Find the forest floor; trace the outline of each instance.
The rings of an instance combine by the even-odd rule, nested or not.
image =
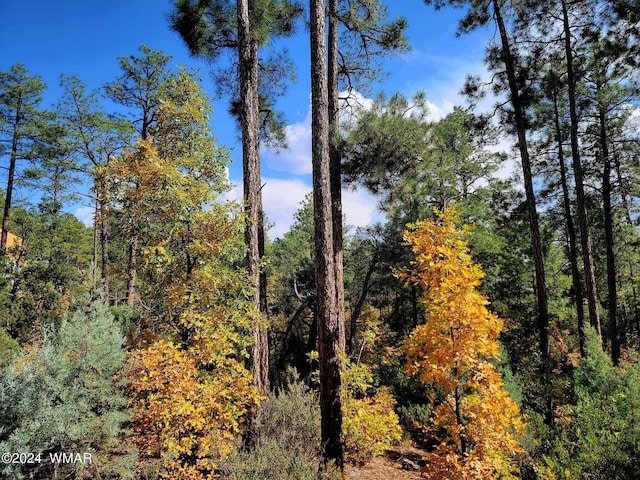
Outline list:
[[[408,469],[411,463],[405,462],[403,467],[403,459],[407,460],[413,464],[419,466],[423,466],[422,458],[425,452],[409,444],[403,444],[387,452],[386,455],[374,458],[362,466],[347,465],[345,468],[345,480],[379,480],[383,479],[402,480],[421,480],[420,470]]]

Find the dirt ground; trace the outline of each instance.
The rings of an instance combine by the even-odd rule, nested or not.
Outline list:
[[[384,456],[378,457],[373,459],[362,466],[347,465],[345,469],[345,480],[420,480],[420,470],[403,469],[403,458],[408,460],[414,464],[419,466],[423,465],[422,458],[424,452],[410,445],[402,445],[390,451]],[[411,468],[407,464],[404,468]]]

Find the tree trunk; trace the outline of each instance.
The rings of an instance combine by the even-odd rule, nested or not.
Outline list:
[[[137,264],[138,236],[136,235],[131,239],[129,247],[129,266],[127,288],[127,304],[131,307],[133,307],[135,303],[135,288],[137,277]]]
[[[627,259],[629,271],[629,276],[631,286],[634,311],[634,321],[625,321],[626,327],[621,332],[621,342],[626,345],[626,334],[631,332],[631,327],[634,323],[638,328],[638,333],[640,333],[640,311],[637,293],[637,286],[638,280],[635,274],[634,263],[631,257],[628,256]],[[626,224],[633,227],[634,223],[631,212],[631,205],[626,193],[624,190],[620,192],[622,208],[624,212]],[[621,181],[622,177],[620,157],[616,151],[615,142],[612,146],[612,159],[614,163],[617,178]]]
[[[616,265],[614,247],[614,222],[611,201],[612,190],[611,183],[611,173],[612,167],[608,144],[608,138],[606,126],[606,114],[604,106],[600,105],[599,110],[600,144],[603,163],[602,194],[603,200],[603,215],[605,234],[605,242],[607,273],[608,299],[609,327],[609,334],[611,342],[611,357],[614,364],[618,365],[621,353],[621,346],[618,319]]]
[[[108,232],[106,218],[106,206],[104,200],[101,200],[99,207],[99,221],[101,253],[101,279],[102,277],[104,296],[105,302],[109,303],[109,283],[107,271],[108,265]]]
[[[586,345],[584,315],[583,296],[583,288],[579,270],[578,261],[577,241],[575,229],[572,216],[564,154],[559,113],[557,102],[557,92],[554,88],[554,109],[556,134],[558,145],[558,157],[563,195],[563,202],[565,214],[565,221],[567,230],[569,257],[571,269],[574,299],[576,306],[577,322],[580,352],[583,358],[586,353]]]
[[[378,260],[377,254],[375,252],[364,278],[361,293],[355,305],[351,314],[349,342],[349,355],[353,358],[355,357],[356,345],[356,341],[357,321],[359,317],[366,298],[367,296],[370,284],[371,278],[377,264]]]
[[[571,47],[571,37],[566,0],[561,0],[564,29],[565,52],[567,67],[568,98],[569,102],[571,146],[579,226],[586,284],[586,292],[591,326],[595,329],[601,338],[601,329],[597,298],[597,291],[595,277],[595,271],[592,253],[592,244],[589,230],[584,187],[584,175],[581,162],[578,135],[578,119],[576,103],[576,80],[573,65],[573,55]]]
[[[96,198],[94,207],[93,236],[92,268],[92,282],[91,295],[92,299],[96,295],[98,271],[99,241],[99,229],[98,225],[99,219],[99,202],[97,198]]]
[[[340,343],[343,353],[345,349],[346,334],[344,304],[343,245],[343,233],[342,222],[343,216],[341,182],[341,156],[336,144],[339,133],[339,121],[338,60],[338,31],[339,27],[338,12],[338,0],[329,0],[328,64],[329,94],[328,100],[330,147],[330,177],[332,210],[333,248],[335,271],[336,296],[338,308],[338,320]]]
[[[320,396],[322,462],[325,467],[332,461],[338,469],[343,470],[343,448],[341,390],[341,373],[342,369],[339,320],[336,290],[335,258],[333,250],[333,232],[329,140],[329,117],[327,75],[327,53],[325,43],[325,0],[310,0],[311,79],[312,93],[312,156],[313,180],[314,231],[316,262],[316,313],[318,320],[319,340]]]
[[[493,0],[494,12],[501,39],[503,60],[508,79],[511,103],[514,111],[514,117],[522,166],[531,240],[532,255],[534,260],[536,291],[538,312],[538,325],[539,345],[543,366],[543,376],[548,377],[551,372],[549,342],[549,317],[545,270],[541,244],[532,173],[526,135],[526,117],[517,82],[515,64],[498,0]],[[551,424],[553,420],[551,392],[547,393],[545,418],[546,424]],[[547,384],[550,379],[546,378]]]
[[[4,209],[2,221],[2,230],[0,234],[0,252],[4,255],[6,254],[10,215],[10,211],[12,206],[12,198],[15,172],[17,160],[18,141],[19,131],[19,125],[21,121],[21,112],[22,98],[21,95],[18,99],[18,103],[16,109],[16,116],[13,128],[13,133],[7,182],[7,187],[6,191]]]
[[[266,300],[261,299],[261,293],[266,292],[266,286],[261,281],[261,255],[264,247],[259,240],[264,238],[259,145],[258,51],[258,40],[252,33],[248,0],[237,0],[238,34],[238,56],[240,85],[243,168],[243,186],[246,217],[245,240],[247,251],[246,261],[249,280],[254,289],[252,300],[260,315],[252,325],[253,341],[250,357],[250,368],[254,383],[264,395],[269,392],[268,342],[264,316],[266,315]]]

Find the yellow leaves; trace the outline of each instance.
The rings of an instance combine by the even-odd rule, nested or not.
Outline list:
[[[351,396],[347,396],[344,401],[343,431],[345,436],[345,443],[347,455],[351,461],[361,462],[383,453],[401,440],[402,432],[398,417],[394,410],[395,402],[389,390],[382,387],[373,397],[367,397],[360,399],[356,399]]]
[[[498,475],[502,478],[514,478],[515,467],[510,456],[521,449],[515,436],[525,428],[518,407],[505,391],[500,375],[488,361],[499,356],[498,337],[503,326],[503,321],[487,309],[488,300],[476,290],[485,274],[472,261],[465,238],[470,228],[457,226],[457,213],[451,209],[441,212],[436,210],[436,218],[411,225],[405,233],[405,240],[412,248],[416,258],[411,268],[396,273],[408,285],[419,285],[425,291],[421,299],[428,316],[427,322],[415,328],[405,342],[404,347],[407,357],[406,371],[410,375],[417,375],[422,382],[434,384],[440,388],[445,398],[433,411],[432,424],[426,429],[441,442],[426,456],[429,463],[423,474],[430,479],[491,479]]]
[[[345,437],[346,454],[348,459],[354,462],[362,462],[374,456],[379,456],[400,440],[402,433],[398,417],[394,410],[395,401],[390,391],[386,388],[381,388],[373,397],[367,396],[367,391],[373,381],[373,376],[368,366],[362,363],[356,363],[347,360],[345,371],[343,375],[344,384],[341,397],[343,404],[343,433]]]
[[[202,373],[197,366],[197,359],[168,341],[160,340],[147,348],[133,352],[129,360],[130,368],[127,374],[129,379],[128,388],[132,401],[134,435],[133,440],[143,457],[161,457],[163,464],[165,478],[176,479],[187,478],[202,480],[215,465],[218,458],[228,455],[235,447],[235,437],[240,431],[242,419],[257,396],[249,374],[242,365],[229,365],[230,368],[216,370],[215,378]]]

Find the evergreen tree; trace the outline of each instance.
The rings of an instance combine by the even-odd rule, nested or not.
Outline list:
[[[13,203],[14,183],[18,161],[27,159],[30,155],[29,151],[36,135],[34,124],[40,116],[39,107],[42,95],[46,87],[39,76],[31,76],[23,65],[18,63],[7,72],[0,72],[0,139],[2,146],[0,153],[8,156],[7,166],[8,172],[0,239],[0,251],[4,254],[6,253],[10,214]]]
[[[336,289],[335,260],[334,252],[330,176],[328,86],[326,64],[325,17],[325,4],[323,0],[313,0],[310,5],[311,26],[310,30],[311,56],[312,116],[313,209],[314,213],[314,235],[316,262],[316,311],[318,326],[320,381],[321,439],[323,447],[323,463],[325,468],[332,462],[342,471],[344,461],[343,457],[342,410],[341,394],[342,384],[341,378],[342,362],[339,355],[343,352],[344,345],[339,320],[344,317],[337,312],[345,306],[337,304],[338,296]]]
[[[109,285],[108,266],[109,262],[107,216],[109,186],[106,174],[110,160],[119,154],[124,147],[130,143],[133,129],[131,124],[119,116],[105,113],[100,104],[98,91],[87,92],[85,86],[78,77],[72,76],[67,77],[63,76],[61,82],[63,94],[56,108],[59,120],[65,125],[71,156],[75,157],[81,171],[92,178],[92,192],[95,200],[94,215],[94,242],[92,283],[94,290],[97,283],[98,264],[100,264],[101,279],[105,300],[109,301]]]
[[[124,426],[130,419],[126,409],[127,401],[114,377],[122,367],[125,358],[124,339],[119,327],[101,302],[93,302],[90,307],[78,310],[63,321],[59,327],[45,327],[39,332],[37,341],[15,358],[11,365],[0,373],[0,448],[7,452],[31,452],[40,456],[33,463],[13,464],[3,463],[2,471],[3,478],[22,479],[47,479],[59,477],[118,479],[133,478],[132,464],[135,455],[126,442]],[[54,455],[62,453],[80,453],[82,462],[68,463],[56,461]]]
[[[168,69],[168,65],[171,58],[163,53],[142,45],[140,49],[141,56],[137,57],[133,56],[121,57],[119,62],[122,73],[117,79],[105,85],[104,89],[107,96],[115,102],[129,108],[129,120],[135,127],[137,132],[142,140],[146,140],[150,134],[157,120],[158,112],[167,82],[174,76]],[[137,271],[139,252],[139,235],[142,233],[136,230],[136,224],[131,224],[126,232],[128,247],[128,265],[126,295],[128,305],[133,306],[136,302],[136,291]]]
[[[294,19],[300,12],[300,6],[288,0],[275,1],[258,1],[238,0],[235,6],[229,0],[213,0],[194,2],[190,0],[177,0],[170,19],[172,28],[181,35],[192,54],[200,56],[212,61],[226,50],[231,49],[237,61],[233,62],[238,71],[225,72],[226,81],[218,77],[220,85],[231,85],[232,96],[231,111],[238,116],[242,133],[243,177],[243,192],[246,217],[245,241],[247,249],[247,270],[255,291],[252,301],[265,318],[267,313],[266,278],[263,263],[265,237],[261,187],[260,148],[261,124],[278,128],[274,119],[278,118],[271,105],[276,94],[284,90],[283,79],[289,79],[292,71],[290,64],[281,55],[272,62],[260,60],[259,50],[275,37],[288,35],[293,32]],[[255,384],[265,393],[269,391],[269,351],[267,331],[264,325],[259,323],[254,326],[254,341],[250,362]],[[271,127],[270,132],[280,136]]]

